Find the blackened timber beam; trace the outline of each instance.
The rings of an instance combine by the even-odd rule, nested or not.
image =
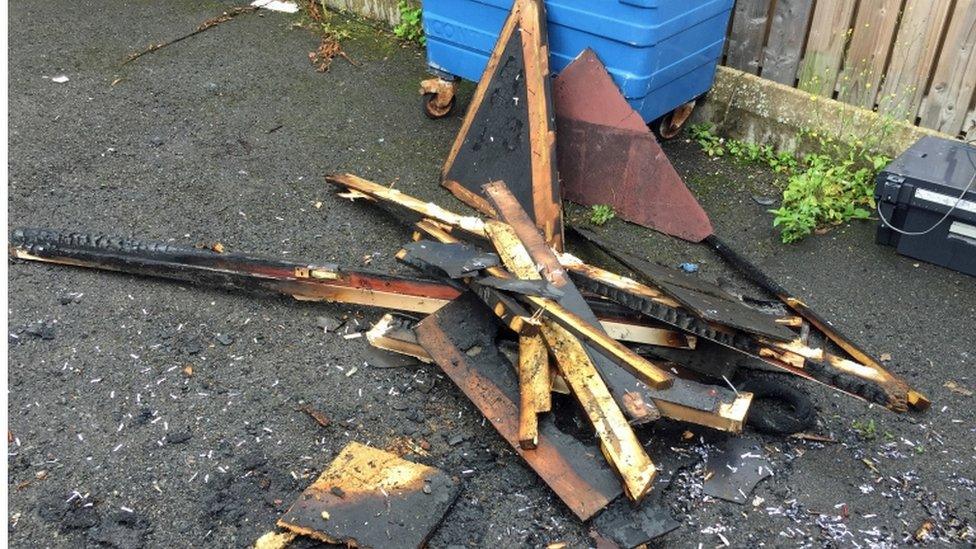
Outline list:
[[[261,291],[289,295],[299,300],[337,302],[425,313],[436,311],[461,293],[455,288],[435,281],[344,269],[334,264],[312,264],[264,258],[247,255],[173,246],[168,244],[89,233],[20,228],[13,231],[10,240],[9,254],[16,258],[171,279],[234,290]]]

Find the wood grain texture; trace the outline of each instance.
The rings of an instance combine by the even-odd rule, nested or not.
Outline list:
[[[734,7],[731,31],[728,37],[728,43],[726,65],[753,74],[758,74],[770,6],[770,0],[737,0]]]
[[[937,62],[931,87],[920,112],[921,126],[956,135],[965,130],[963,126],[976,88],[976,20],[976,0],[957,0],[946,34],[945,40]]]
[[[839,84],[838,99],[844,102],[869,109],[874,107],[891,43],[899,17],[902,0],[861,0],[852,30],[852,34]]]
[[[878,103],[878,112],[911,122],[915,120],[930,70],[933,65],[950,2],[950,0],[908,0],[905,6],[891,58],[884,78]]]
[[[855,0],[818,0],[814,12],[805,53],[800,65],[798,88],[807,92],[831,98],[835,88],[855,5]]]
[[[803,46],[814,4],[813,0],[776,0],[771,17],[769,33],[763,56],[761,77],[791,86],[795,84]]]

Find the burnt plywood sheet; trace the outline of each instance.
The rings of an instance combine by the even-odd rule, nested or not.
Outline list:
[[[781,341],[793,341],[799,336],[788,328],[775,322],[776,317],[752,308],[726,292],[721,287],[691,275],[619,251],[589,230],[573,227],[573,231],[605,252],[631,270],[641,279],[677,301],[697,316],[703,319],[758,335]]]
[[[353,442],[346,446],[314,483],[304,491],[278,522],[280,527],[326,542],[364,548],[417,548],[423,545],[459,495],[459,482],[438,469],[408,461],[385,451]]]
[[[403,248],[407,252],[402,259],[405,263],[432,266],[444,271],[451,278],[460,278],[474,275],[480,270],[499,265],[501,261],[496,254],[485,252],[473,246],[462,243],[444,243],[426,240],[407,243]]]
[[[759,482],[772,475],[771,463],[765,458],[761,443],[757,440],[745,437],[727,438],[717,450],[709,454],[706,460],[706,478],[703,489],[706,495],[741,504],[746,502],[750,493]]]
[[[558,168],[565,198],[584,205],[608,204],[613,206],[620,217],[628,221],[694,242],[700,241],[714,232],[709,218],[680,178],[640,115],[627,102],[602,63],[592,50],[587,49],[560,74],[553,85],[554,108],[556,112],[558,138],[557,147]]]
[[[442,184],[463,201],[489,215],[494,212],[483,195],[482,185],[495,181],[505,181],[519,202],[544,234],[548,243],[562,249],[562,214],[559,181],[556,170],[555,129],[548,64],[544,3],[539,0],[517,0],[502,30],[468,110],[465,120],[445,163],[442,173]]]
[[[672,517],[668,505],[659,498],[649,498],[635,508],[630,502],[623,499],[616,501],[610,506],[593,521],[593,526],[599,536],[614,543],[621,548],[629,549],[646,544],[678,528],[681,524]]]
[[[474,296],[466,294],[420,322],[416,330],[420,342],[443,371],[466,395],[498,432],[580,520],[587,520],[623,493],[620,481],[606,463],[598,447],[590,442],[584,442],[557,428],[552,414],[539,415],[537,448],[523,451],[518,442],[519,408],[519,390],[517,373],[510,362],[501,354],[495,342],[499,325],[490,311]]]
[[[620,218],[674,236],[697,243],[712,233],[712,227],[707,216],[675,170],[652,134],[647,130],[639,132],[605,126],[559,116],[556,123],[559,139],[557,143],[559,169],[565,199],[584,205],[610,204]]]

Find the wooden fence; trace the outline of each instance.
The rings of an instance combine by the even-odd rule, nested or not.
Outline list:
[[[955,136],[976,138],[976,7],[976,0],[737,0],[730,25],[725,65],[819,95],[832,98]]]

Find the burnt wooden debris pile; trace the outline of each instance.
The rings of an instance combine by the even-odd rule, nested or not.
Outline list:
[[[599,537],[626,547],[643,543],[676,527],[670,516],[653,506],[638,505],[653,488],[658,469],[633,428],[664,418],[733,434],[742,433],[755,395],[730,383],[743,361],[769,371],[789,373],[897,412],[926,408],[928,401],[797,299],[731,250],[722,254],[770,295],[764,300],[737,295],[701,279],[625,254],[586,230],[564,226],[560,197],[616,204],[627,220],[696,241],[709,237],[712,226],[640,120],[626,104],[595,56],[588,50],[559,77],[554,109],[542,1],[518,0],[508,18],[442,172],[442,185],[484,216],[465,215],[348,173],[326,177],[341,197],[370,202],[408,222],[414,236],[395,256],[420,274],[410,277],[345,268],[340,265],[271,259],[92,234],[17,228],[10,237],[10,254],[15,258],[168,278],[230,289],[286,294],[301,300],[347,303],[390,310],[365,335],[369,346],[438,367],[484,416],[497,432],[582,522],[592,520]],[[278,522],[283,529],[329,542],[368,547],[422,545],[458,495],[459,483],[447,474],[365,446],[351,444]],[[747,442],[715,457],[717,473],[707,488],[718,497],[744,502],[748,489],[771,472],[763,460],[742,462]],[[568,253],[565,236],[601,250],[634,275],[628,277]],[[581,438],[557,426],[559,414],[581,414],[594,436]],[[736,469],[749,472],[747,476],[729,475]],[[285,534],[268,534],[270,544]]]

